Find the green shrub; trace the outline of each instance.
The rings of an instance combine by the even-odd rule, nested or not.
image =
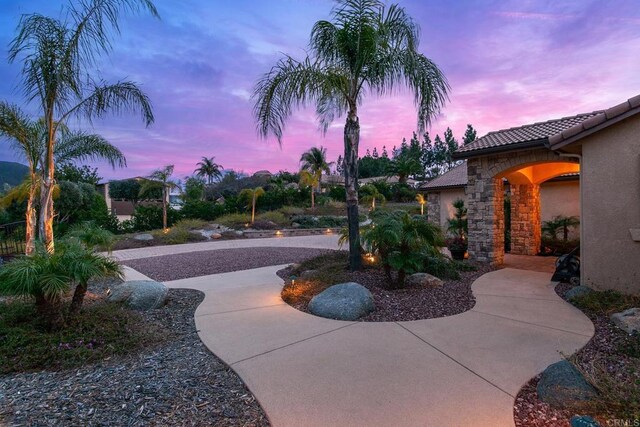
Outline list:
[[[183,227],[174,226],[170,228],[166,231],[162,230],[157,230],[152,232],[153,236],[164,244],[170,245],[177,244],[181,244],[206,240],[206,238],[200,234],[194,233]]]
[[[330,228],[345,227],[347,224],[347,217],[337,216],[324,216],[302,215],[292,216],[292,221],[300,225],[300,228]]]
[[[630,308],[640,306],[640,296],[626,295],[613,290],[607,290],[601,292],[595,291],[572,299],[572,303],[583,310],[598,314],[602,314],[609,315],[616,312],[620,312]]]
[[[207,221],[211,221],[221,216],[225,213],[225,205],[209,201],[197,200],[187,200],[183,205],[180,212],[184,218],[198,219]]]
[[[245,228],[245,224],[250,223],[251,219],[251,215],[246,213],[235,213],[233,214],[229,214],[219,217],[215,222],[219,224],[231,228],[240,229]]]
[[[184,229],[189,230],[203,229],[207,227],[208,223],[205,221],[198,219],[182,219],[175,224],[174,228],[180,228]]]
[[[281,227],[289,226],[291,222],[284,214],[278,211],[270,211],[258,215],[256,221],[268,221],[272,222]]]
[[[346,191],[344,186],[331,186],[330,188],[329,186],[327,193],[329,197],[335,201],[342,202],[346,202]]]
[[[162,217],[162,208],[158,206],[148,206],[139,205],[136,208],[132,218],[134,231],[146,231],[163,228]],[[178,221],[181,217],[180,212],[168,206],[167,209],[167,227],[170,227]]]
[[[295,215],[301,215],[304,213],[304,209],[300,207],[292,206],[282,206],[278,211],[282,213],[284,215],[288,217]]]

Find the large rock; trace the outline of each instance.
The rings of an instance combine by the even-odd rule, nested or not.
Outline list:
[[[154,239],[153,235],[152,235],[148,233],[141,233],[143,234],[138,234],[133,237],[134,240],[143,241],[150,241]]]
[[[353,321],[369,313],[375,309],[373,297],[369,290],[359,284],[352,282],[334,285],[312,298],[308,306],[311,313],[321,317],[329,318],[339,320],[348,320]]]
[[[163,284],[155,281],[147,280],[140,280],[138,281],[128,281],[114,288],[109,296],[108,301],[113,302],[121,302],[126,304],[132,309],[144,311],[158,308],[164,305],[168,292],[168,288]]]
[[[590,385],[582,375],[570,362],[564,360],[548,366],[543,373],[537,386],[537,392],[540,399],[544,402],[556,408],[566,409],[570,407],[586,403],[596,397],[597,393],[593,386]]]
[[[444,282],[440,279],[434,276],[427,273],[416,273],[409,276],[406,280],[406,286],[418,286],[437,287],[442,286]]]
[[[585,286],[577,286],[573,288],[566,292],[565,297],[567,300],[571,301],[578,297],[580,297],[588,294],[594,291],[590,288]]]
[[[619,313],[615,313],[611,315],[611,319],[615,325],[622,329],[629,334],[632,334],[636,332],[640,332],[640,308],[631,308]]]

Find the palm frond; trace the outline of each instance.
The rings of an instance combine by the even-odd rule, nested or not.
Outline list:
[[[62,163],[72,161],[95,161],[100,160],[108,162],[112,168],[121,167],[126,167],[126,159],[123,153],[102,136],[95,134],[91,134],[81,131],[75,131],[73,132],[61,132],[54,149],[54,155],[58,163]]]

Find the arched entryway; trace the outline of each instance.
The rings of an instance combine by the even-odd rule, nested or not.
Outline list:
[[[508,182],[511,196],[511,253],[522,255],[534,255],[539,251],[541,238],[540,184],[555,177],[569,173],[579,172],[579,165],[575,159],[563,157],[547,149],[539,149],[516,152],[511,152],[468,159],[468,184],[466,189],[468,204],[469,240],[469,255],[480,261],[486,261],[502,265],[504,258],[504,235],[505,225],[504,204],[505,182]]]

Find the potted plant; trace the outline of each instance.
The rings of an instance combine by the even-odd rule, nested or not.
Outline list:
[[[454,260],[464,260],[465,254],[467,250],[468,246],[467,240],[464,238],[459,236],[455,236],[446,240],[446,243],[451,255]]]
[[[448,230],[453,236],[447,240],[447,246],[451,253],[453,259],[458,260],[463,260],[468,247],[467,234],[468,230],[467,211],[463,200],[459,199],[452,203],[452,205],[455,209],[454,217],[448,220]]]

